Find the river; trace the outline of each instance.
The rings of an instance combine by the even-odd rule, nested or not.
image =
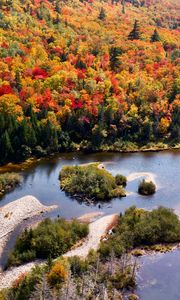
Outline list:
[[[67,219],[73,218],[89,212],[101,211],[107,214],[124,212],[126,208],[135,205],[142,208],[152,209],[161,205],[172,208],[180,215],[180,150],[174,150],[174,151],[134,153],[123,154],[121,153],[97,153],[93,154],[71,153],[62,154],[46,159],[39,160],[36,164],[31,165],[26,169],[21,172],[24,179],[22,184],[13,191],[3,196],[0,202],[0,207],[12,201],[28,194],[34,196],[46,205],[58,205],[58,209],[48,214],[51,217],[55,217],[58,215]],[[118,173],[128,176],[132,180],[128,182],[126,189],[130,194],[126,198],[118,199],[114,199],[106,203],[97,203],[94,205],[89,205],[70,198],[64,192],[60,190],[58,177],[61,168],[65,165],[76,165],[90,162],[102,162],[107,170],[114,175]],[[176,285],[176,290],[175,295],[180,294],[180,283],[177,287],[177,282],[174,282],[175,277],[180,279],[180,265],[170,269],[166,268],[167,271],[161,272],[161,276],[163,293],[163,297],[159,296],[157,286],[152,284],[149,285],[144,282],[151,282],[151,276],[155,278],[158,269],[163,270],[168,263],[173,258],[176,262],[176,257],[180,259],[180,252],[176,251],[172,255],[166,254],[157,263],[150,263],[152,259],[148,257],[142,259],[143,264],[139,272],[140,276],[144,279],[138,283],[138,292],[143,300],[147,300],[151,299],[158,300],[176,300],[180,299],[175,296],[170,298],[169,294],[166,292],[165,283],[170,286]],[[144,178],[148,175],[152,177],[157,186],[157,192],[152,196],[140,196],[137,192],[139,180],[142,173]],[[167,277],[165,272],[170,272],[175,269],[175,275]],[[148,266],[151,266],[151,270],[147,270]]]

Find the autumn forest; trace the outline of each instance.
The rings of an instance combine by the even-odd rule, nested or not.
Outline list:
[[[145,148],[172,146],[180,144],[180,81],[178,77],[180,69],[180,42],[178,12],[178,0],[131,0],[125,1],[114,0],[110,1],[94,0],[42,0],[0,0],[0,160],[1,164],[11,161],[17,161],[25,159],[34,155],[40,157],[54,152],[78,150],[95,151],[99,150],[132,151]]]

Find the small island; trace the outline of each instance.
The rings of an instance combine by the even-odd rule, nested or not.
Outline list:
[[[88,165],[78,166],[64,166],[60,172],[59,176],[61,189],[73,197],[81,200],[90,201],[104,201],[109,200],[116,197],[125,197],[126,195],[124,188],[126,184],[126,177],[120,175],[116,175],[115,177],[106,170],[100,167],[98,163],[93,163]]]
[[[10,173],[6,172],[8,173],[0,174],[0,196],[4,195],[6,192],[10,191],[15,188],[15,187],[21,183],[22,179],[22,177],[18,174],[14,173]]]
[[[151,181],[146,181],[143,179],[140,183],[138,189],[138,193],[145,196],[152,195],[156,192],[156,188],[155,184]]]

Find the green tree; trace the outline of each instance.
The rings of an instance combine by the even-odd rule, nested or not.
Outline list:
[[[117,70],[120,64],[119,57],[122,53],[122,52],[121,48],[117,47],[111,47],[110,50],[110,63],[111,69],[115,71],[116,70]]]
[[[140,31],[140,29],[138,20],[135,20],[133,28],[133,30],[129,33],[128,38],[130,40],[136,40],[140,39],[140,34],[141,36]]]
[[[99,19],[103,21],[104,19],[105,21],[106,16],[104,8],[102,7],[99,14]]]
[[[1,153],[0,153],[2,161],[6,161],[6,160],[11,158],[13,153],[13,149],[11,143],[9,135],[7,129],[2,136],[0,144]]]
[[[15,86],[18,91],[19,92],[20,92],[22,88],[22,84],[21,80],[20,73],[17,69],[15,75]]]
[[[159,34],[157,30],[155,29],[151,37],[151,42],[157,42],[161,40]]]

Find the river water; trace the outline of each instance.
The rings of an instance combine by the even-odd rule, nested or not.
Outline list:
[[[46,205],[58,205],[58,209],[48,214],[52,217],[60,216],[68,219],[79,216],[85,213],[101,211],[107,214],[124,212],[125,209],[133,205],[143,208],[152,209],[161,205],[172,208],[180,215],[180,150],[172,151],[124,154],[118,153],[99,153],[91,154],[73,153],[63,154],[47,159],[40,160],[34,165],[30,166],[21,173],[24,179],[22,185],[4,196],[0,202],[0,207],[12,201],[28,194],[34,196]],[[107,170],[114,175],[118,173],[129,176],[130,180],[127,185],[126,190],[131,194],[125,198],[119,199],[114,199],[106,203],[97,203],[94,205],[89,205],[77,201],[68,197],[64,192],[60,190],[58,177],[61,168],[65,165],[74,165],[88,163],[90,162],[102,162]],[[180,299],[180,264],[175,263],[176,259],[180,260],[180,252],[176,251],[165,255],[153,262],[151,257],[146,257],[142,259],[142,266],[139,273],[142,280],[139,279],[138,290],[142,300],[176,300]],[[149,175],[155,182],[157,186],[157,191],[153,196],[145,197],[137,194],[138,184],[141,178],[144,178]],[[166,285],[172,288],[174,285],[175,291],[170,298]],[[160,276],[153,285],[151,278],[156,278],[159,271]],[[172,264],[171,269],[168,264]],[[139,175],[143,175],[140,179]],[[163,292],[157,292],[163,290]]]

